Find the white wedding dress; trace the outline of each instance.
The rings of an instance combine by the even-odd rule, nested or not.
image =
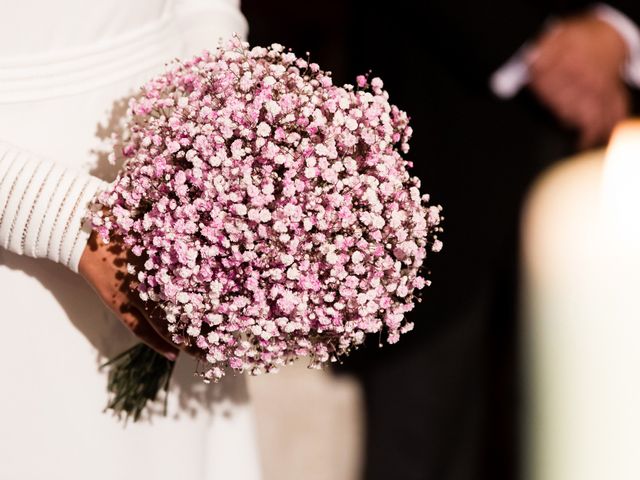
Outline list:
[[[127,98],[146,80],[161,70],[167,60],[217,46],[218,39],[236,32],[246,36],[246,23],[235,0],[108,0],[0,1],[0,295],[2,339],[0,357],[0,480],[82,479],[101,480],[179,479],[251,480],[260,478],[256,443],[244,377],[229,375],[218,385],[206,385],[193,375],[194,360],[181,356],[177,363],[168,401],[168,417],[156,414],[138,423],[124,425],[103,410],[107,402],[106,373],[98,370],[99,364],[138,341],[105,307],[75,271],[89,231],[80,224],[89,198],[115,174],[106,161],[105,139],[116,129]]]

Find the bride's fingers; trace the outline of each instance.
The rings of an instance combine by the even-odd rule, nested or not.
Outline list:
[[[178,353],[177,347],[167,341],[160,335],[156,331],[142,313],[136,308],[130,305],[122,305],[117,315],[124,324],[141,340],[156,351],[170,360],[174,361],[177,357]]]

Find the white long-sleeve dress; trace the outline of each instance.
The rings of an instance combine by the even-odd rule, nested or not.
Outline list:
[[[217,46],[218,38],[246,34],[247,27],[236,0],[101,0],[16,1],[0,0],[0,330],[0,480],[82,479],[103,480],[178,479],[259,479],[257,450],[244,378],[229,376],[218,385],[205,385],[191,374],[196,366],[190,358],[181,356],[177,363],[168,402],[168,417],[157,415],[125,426],[103,411],[107,401],[106,372],[99,372],[98,365],[138,341],[104,306],[76,271],[89,232],[81,221],[90,197],[115,175],[106,160],[105,140],[118,126],[127,99],[146,80],[161,70],[167,60]]]

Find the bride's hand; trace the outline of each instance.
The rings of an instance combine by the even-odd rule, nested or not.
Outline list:
[[[176,360],[179,349],[167,339],[163,338],[156,330],[151,322],[147,307],[131,287],[131,283],[136,280],[127,271],[127,263],[133,261],[127,249],[114,238],[108,245],[99,240],[95,232],[92,233],[79,262],[79,272],[95,290],[103,301],[124,324],[138,337],[149,346],[170,360]]]

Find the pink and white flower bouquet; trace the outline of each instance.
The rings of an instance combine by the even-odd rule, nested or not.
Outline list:
[[[404,315],[414,308],[418,292],[429,282],[420,274],[427,252],[439,250],[440,208],[429,204],[429,196],[420,192],[420,181],[407,171],[412,164],[403,158],[412,132],[407,115],[390,103],[381,79],[359,76],[355,85],[335,86],[329,73],[275,44],[268,48],[253,47],[235,38],[224,46],[185,61],[175,61],[165,73],[149,81],[129,104],[127,131],[123,152],[127,159],[117,179],[95,199],[91,216],[92,226],[106,242],[115,234],[143,261],[129,272],[137,277],[139,297],[162,308],[163,326],[177,345],[189,345],[204,365],[199,373],[205,381],[221,379],[228,371],[257,373],[271,372],[299,357],[309,357],[312,368],[334,361],[362,343],[368,333],[382,334],[390,344],[414,326]]]

